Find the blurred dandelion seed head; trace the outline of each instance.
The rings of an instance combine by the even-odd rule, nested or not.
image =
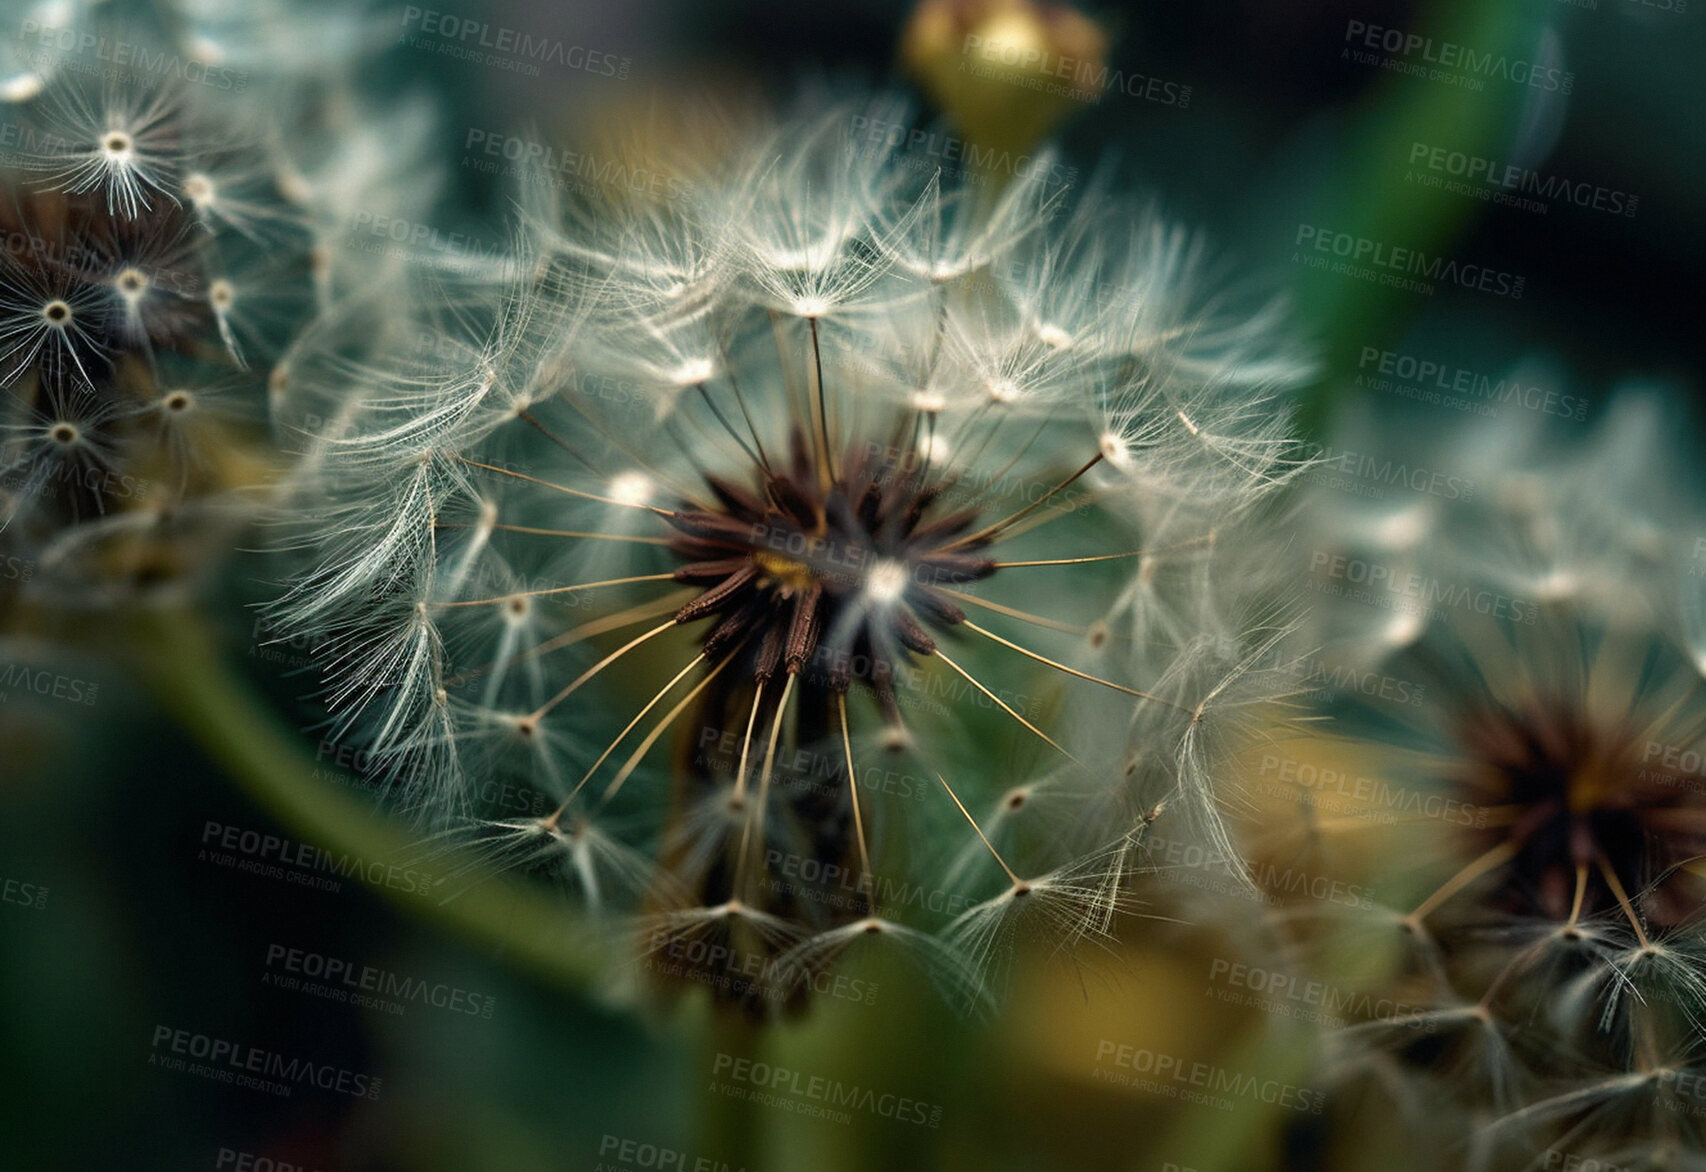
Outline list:
[[[356,265],[317,266],[357,213],[387,206],[383,194],[340,187],[289,157],[305,147],[323,168],[342,160],[353,76],[319,71],[312,80],[274,65],[239,71],[220,64],[194,5],[139,0],[133,4],[32,4],[22,18],[29,68],[4,85],[10,152],[0,164],[0,474],[7,488],[0,547],[36,566],[31,601],[110,603],[146,589],[181,586],[214,562],[270,491],[283,457],[268,428],[283,398],[264,392],[270,369],[344,292]],[[305,13],[288,23],[257,9],[222,21],[221,40],[229,47],[301,35]],[[397,137],[386,163],[408,161],[409,138]],[[125,50],[119,65],[99,56],[114,44]]]
[[[1330,1069],[1431,1131],[1441,1111],[1471,1112],[1482,1121],[1442,1158],[1449,1163],[1530,1159],[1553,1144],[1607,1163],[1649,1150],[1657,1165],[1703,1142],[1697,1119],[1668,1088],[1676,1072],[1697,1077],[1706,1002],[1701,936],[1706,848],[1706,691],[1685,638],[1692,552],[1683,541],[1648,541],[1678,502],[1659,486],[1667,465],[1648,396],[1620,395],[1594,433],[1560,458],[1514,423],[1485,445],[1455,444],[1475,497],[1419,511],[1402,502],[1372,510],[1318,489],[1303,511],[1316,565],[1381,565],[1419,599],[1402,639],[1371,615],[1370,591],[1325,592],[1313,634],[1354,684],[1337,695],[1344,735],[1284,744],[1273,756],[1280,789],[1252,846],[1258,877],[1312,870],[1340,878],[1358,898],[1283,901],[1275,939],[1332,988],[1350,1023],[1331,1038]],[[1625,460],[1635,448],[1644,454],[1637,472]]]

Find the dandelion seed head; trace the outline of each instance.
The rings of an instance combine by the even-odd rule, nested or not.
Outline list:
[[[4,94],[23,145],[1,175],[0,228],[9,242],[0,255],[0,466],[17,488],[0,513],[0,542],[8,556],[23,553],[42,569],[28,587],[42,601],[108,603],[135,593],[187,586],[264,504],[281,454],[271,449],[269,410],[289,408],[288,388],[247,375],[248,360],[276,363],[313,320],[303,257],[311,245],[309,223],[281,199],[273,180],[277,144],[302,137],[326,153],[342,133],[324,123],[331,93],[356,83],[356,75],[321,71],[310,94],[263,60],[248,70],[250,86],[227,91],[142,66],[145,61],[199,60],[194,22],[174,5],[138,5],[31,4],[29,21],[62,44],[121,43],[138,51],[98,73],[60,67],[12,76]],[[56,443],[55,418],[76,430],[75,442]],[[272,20],[268,35],[275,41],[288,24]]]
[[[457,322],[429,314],[352,371],[305,345],[293,354],[293,395],[347,403],[337,429],[309,454],[312,537],[322,555],[277,606],[285,622],[336,646],[329,702],[406,781],[429,821],[450,818],[493,769],[539,789],[649,863],[649,880],[624,887],[643,957],[686,941],[713,943],[743,977],[697,969],[724,1005],[761,1016],[808,1000],[814,975],[856,949],[880,945],[912,956],[959,1001],[981,999],[979,972],[1021,934],[1097,935],[1128,901],[1132,821],[1177,789],[1182,823],[1214,824],[1209,765],[1244,726],[1221,701],[1244,693],[1205,668],[1202,626],[1237,644],[1251,634],[1200,526],[1234,522],[1281,483],[1277,379],[1233,379],[1233,360],[1193,352],[1188,376],[1120,351],[1106,307],[1049,292],[1071,272],[1047,214],[1062,195],[1031,177],[984,201],[846,135],[849,106],[752,130],[712,161],[696,160],[679,199],[581,206],[529,195],[512,265],[456,286]],[[1120,272],[1160,306],[1184,267],[1170,252],[1149,272],[1143,236]],[[1104,205],[1070,230],[1106,266],[1112,247],[1087,233],[1131,218]],[[423,363],[407,342],[434,329],[454,359]],[[1129,777],[1117,766],[1134,741],[1156,748],[1149,768]],[[1060,321],[1060,346],[1027,325]],[[1207,370],[1213,394],[1188,389]],[[949,908],[983,908],[957,924]]]
[[[1255,812],[1258,877],[1285,875],[1260,860],[1286,858],[1369,892],[1367,899],[1297,907],[1279,921],[1313,973],[1348,948],[1382,958],[1356,973],[1356,989],[1417,1007],[1400,1021],[1369,1015],[1340,1031],[1330,1073],[1351,1081],[1381,1068],[1394,1098],[1486,1112],[1485,1137],[1531,1152],[1566,1143],[1586,1159],[1652,1149],[1672,1129],[1653,1093],[1665,1070],[1690,1066],[1703,1018],[1699,915],[1706,888],[1696,862],[1706,853],[1706,815],[1699,778],[1706,694],[1686,640],[1685,550],[1656,551],[1638,536],[1663,525],[1678,485],[1660,493],[1613,454],[1638,434],[1650,469],[1665,467],[1665,447],[1614,402],[1607,419],[1544,457],[1526,422],[1469,442],[1421,436],[1417,465],[1450,448],[1468,454],[1470,463],[1440,464],[1476,486],[1472,499],[1363,507],[1324,486],[1308,492],[1303,541],[1350,577],[1390,578],[1428,603],[1386,607],[1380,589],[1325,591],[1313,615],[1321,675],[1345,729],[1344,737],[1304,737],[1273,755],[1326,784]],[[1335,439],[1351,451],[1386,451],[1380,436],[1357,431]]]

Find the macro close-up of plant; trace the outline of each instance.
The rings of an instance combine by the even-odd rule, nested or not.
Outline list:
[[[1706,540],[1698,479],[1700,135],[1691,100],[1700,23],[1681,1],[1091,9],[1027,0],[884,0],[822,12],[740,0],[527,6],[56,0],[15,5],[0,36],[0,729],[7,761],[0,828],[9,1166],[249,1170],[712,1169],[1610,1170],[1706,1168]]]

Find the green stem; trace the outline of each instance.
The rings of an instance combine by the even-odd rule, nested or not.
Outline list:
[[[736,1172],[761,1172],[766,1168],[763,1117],[766,1108],[744,1097],[722,1093],[722,1089],[745,1086],[729,1076],[730,1065],[741,1060],[756,1061],[760,1056],[767,1027],[737,1012],[712,1006],[706,1032],[705,1060],[700,1070],[699,1154]]]
[[[1434,254],[1448,248],[1486,207],[1480,201],[1456,198],[1416,184],[1407,178],[1409,150],[1418,142],[1491,157],[1507,148],[1521,111],[1524,88],[1490,79],[1485,92],[1407,77],[1395,77],[1380,86],[1358,115],[1355,149],[1342,168],[1324,178],[1315,216],[1333,229]],[[1356,369],[1360,348],[1389,341],[1418,308],[1415,294],[1307,269],[1297,282],[1299,306],[1306,319],[1316,322],[1325,344],[1323,380],[1306,404],[1300,420],[1305,428],[1319,432]],[[1541,27],[1541,10],[1519,0],[1447,0],[1432,7],[1423,30],[1437,39],[1475,47],[1476,51],[1517,57],[1532,53]]]
[[[179,610],[152,611],[136,619],[134,672],[150,686],[151,696],[197,741],[208,756],[285,827],[324,848],[368,860],[395,860],[419,854],[420,839],[318,776],[304,741],[256,695],[197,617]],[[610,961],[610,946],[563,903],[532,887],[493,878],[468,890],[421,894],[377,884],[373,889],[398,905],[497,949],[505,959],[558,985],[585,991]],[[469,860],[455,853],[434,862],[448,874]]]

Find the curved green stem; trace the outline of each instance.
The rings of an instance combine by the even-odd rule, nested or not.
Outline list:
[[[717,1166],[759,1172],[768,1167],[764,1138],[768,1134],[763,1113],[768,1109],[741,1096],[725,1094],[721,1088],[736,1086],[726,1073],[732,1063],[743,1059],[757,1061],[768,1028],[736,1012],[719,1012],[713,1007],[706,1030],[705,1061],[700,1073],[704,1080],[697,1098],[700,1106],[699,1125],[699,1154],[716,1162]]]
[[[316,775],[315,764],[300,736],[263,703],[196,616],[168,609],[137,617],[132,670],[149,685],[153,700],[169,712],[216,764],[287,828],[322,847],[368,860],[395,860],[419,853],[419,838]],[[374,890],[400,906],[493,947],[509,961],[559,985],[586,991],[612,959],[609,943],[564,903],[530,887],[496,878],[466,890],[422,895],[376,884]],[[445,871],[467,860],[450,854]]]

